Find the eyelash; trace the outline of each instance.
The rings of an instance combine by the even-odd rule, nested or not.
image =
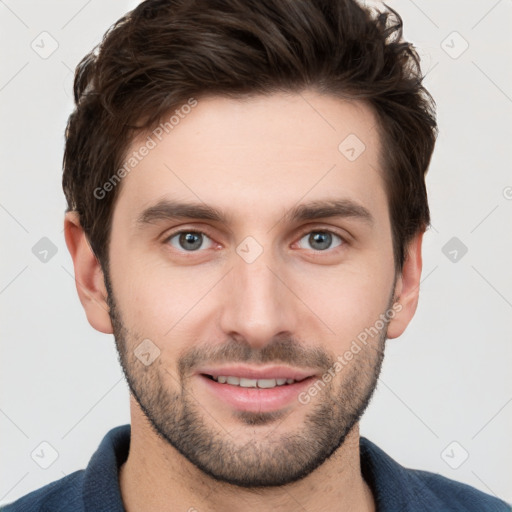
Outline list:
[[[318,229],[311,229],[305,230],[300,233],[298,241],[302,240],[306,234],[320,233],[333,235],[341,240],[341,243],[333,248],[322,250],[310,249],[318,254],[327,253],[331,253],[343,247],[349,243],[345,237],[333,230],[320,228]],[[182,229],[172,233],[164,239],[163,244],[169,244],[170,240],[181,234],[197,234],[205,236],[212,241],[213,239],[207,232],[198,230],[188,229]],[[188,251],[174,248],[180,252],[185,253],[190,253],[190,254],[202,252],[203,250]]]

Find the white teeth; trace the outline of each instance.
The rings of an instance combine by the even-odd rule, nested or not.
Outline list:
[[[254,379],[240,378],[240,384],[239,382],[240,387],[257,387],[257,379]]]
[[[259,388],[272,388],[276,386],[276,379],[258,379],[257,383]],[[277,379],[277,383],[279,386],[279,381],[283,381],[286,379]]]
[[[212,376],[214,380],[220,383],[225,384],[225,383],[237,386],[248,388],[265,388],[267,389],[287,384],[291,384],[297,381],[293,379],[286,379],[282,378],[274,379],[256,379],[242,378],[231,376],[220,376],[216,377]]]

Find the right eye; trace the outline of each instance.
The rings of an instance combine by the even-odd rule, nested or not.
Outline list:
[[[196,252],[201,249],[211,248],[212,241],[206,234],[198,231],[188,230],[181,230],[172,234],[165,239],[163,243],[170,243],[171,246],[178,250],[186,252]],[[203,247],[206,240],[210,241],[210,247]]]

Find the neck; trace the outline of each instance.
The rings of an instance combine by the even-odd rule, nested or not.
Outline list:
[[[248,489],[217,481],[194,466],[174,448],[156,434],[132,397],[131,402],[131,434],[129,455],[127,460],[120,468],[119,480],[122,498],[126,512],[142,510],[149,512],[164,512],[175,510],[222,512],[247,512],[255,510],[263,512],[290,512],[302,509],[312,512],[329,511],[375,512],[375,505],[371,491],[362,477],[360,469],[359,436],[358,424],[351,430],[341,447],[326,461],[309,475],[301,480],[284,486]]]

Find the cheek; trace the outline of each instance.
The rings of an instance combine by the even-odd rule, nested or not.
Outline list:
[[[392,261],[386,261],[376,258],[372,264],[367,259],[364,265],[360,263],[332,268],[328,270],[317,268],[301,275],[300,286],[294,288],[310,309],[318,316],[319,320],[313,314],[307,315],[310,322],[317,322],[317,327],[328,337],[332,336],[333,342],[341,347],[350,344],[351,340],[367,328],[374,326],[380,316],[387,309],[392,291],[394,270]]]
[[[116,296],[126,324],[130,330],[150,339],[163,340],[170,338],[184,326],[188,324],[189,318],[197,317],[203,306],[203,300],[219,279],[216,272],[206,267],[173,267],[168,263],[153,260],[151,263],[132,263],[129,278],[119,278],[119,283],[116,289]]]

